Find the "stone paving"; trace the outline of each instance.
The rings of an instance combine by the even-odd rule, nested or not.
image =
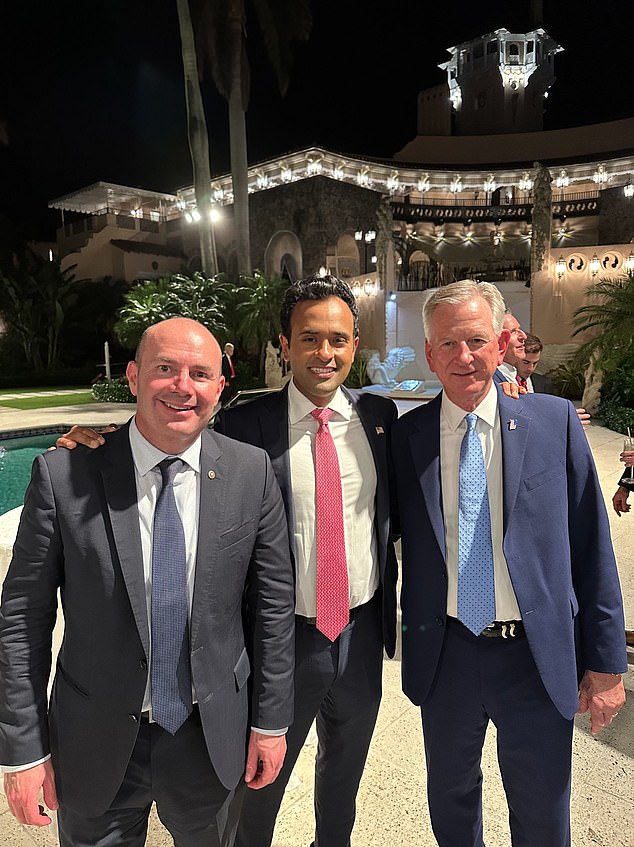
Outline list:
[[[377,725],[358,798],[357,819],[351,847],[434,847],[425,801],[425,770],[419,712],[400,691],[400,659],[398,655],[384,664],[384,694]],[[572,813],[573,847],[634,847],[634,651],[629,650],[630,668],[625,680],[630,699],[611,728],[594,738],[589,732],[587,716],[577,717],[574,738]],[[312,778],[316,748],[314,742],[305,745],[295,771],[294,787],[286,792],[275,833],[274,847],[308,847],[313,837]],[[495,757],[495,731],[489,731],[483,757],[485,821],[485,837],[488,847],[510,847],[506,805]],[[634,629],[634,514],[618,517],[610,511],[610,521],[617,554],[628,624]],[[595,424],[587,431],[609,510],[620,468],[618,455],[622,448],[622,436]],[[0,847],[46,847],[57,843],[53,830],[20,827],[8,812],[5,798],[0,794]],[[126,420],[132,410],[84,407],[53,410],[58,422],[85,420],[94,423]],[[17,413],[20,420],[8,421],[0,408],[0,438],[3,430],[42,423],[42,413]],[[167,847],[173,842],[153,813],[146,847]]]

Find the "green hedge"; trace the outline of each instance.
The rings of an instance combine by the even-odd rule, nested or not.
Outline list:
[[[131,403],[137,402],[135,398],[130,391],[128,381],[126,376],[122,376],[109,381],[101,381],[95,384],[92,389],[92,394],[94,399],[99,402],[108,402]]]

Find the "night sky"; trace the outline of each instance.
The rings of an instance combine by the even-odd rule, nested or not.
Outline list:
[[[9,148],[0,146],[0,210],[12,225],[30,237],[53,237],[60,213],[46,211],[46,201],[99,180],[170,192],[191,182],[177,16],[174,0],[114,0],[108,2],[25,1],[6,4],[0,17],[0,119],[8,122]],[[529,0],[477,3],[433,3],[428,0],[376,0],[366,3],[343,0],[313,0],[313,28],[310,40],[296,45],[294,71],[287,96],[283,101],[261,45],[255,17],[251,12],[247,24],[248,48],[252,66],[251,100],[247,120],[250,163],[315,143],[343,153],[389,157],[416,135],[416,104],[418,91],[447,79],[437,65],[450,57],[445,48],[501,27],[520,32],[529,30]],[[634,116],[631,100],[632,68],[630,37],[634,29],[634,5],[628,0],[559,2],[544,0],[544,27],[566,50],[555,58],[556,82],[548,97],[545,128],[552,129]],[[229,170],[227,108],[208,80],[204,91],[211,145],[212,172],[221,173]]]

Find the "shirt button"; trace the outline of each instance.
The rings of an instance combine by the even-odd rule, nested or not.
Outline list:
[[[437,626],[442,627],[444,623],[444,618],[440,616],[439,616],[435,618],[435,622]]]

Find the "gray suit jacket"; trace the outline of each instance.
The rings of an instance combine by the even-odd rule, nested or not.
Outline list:
[[[51,752],[61,804],[93,817],[107,809],[120,785],[136,739],[148,671],[149,637],[134,470],[127,427],[109,435],[103,449],[58,450],[36,458],[9,571],[4,584],[0,620],[0,761],[8,765],[29,763]],[[211,762],[224,786],[233,789],[243,774],[249,721],[260,728],[279,728],[291,724],[294,639],[293,578],[282,497],[266,453],[207,431],[202,433],[199,530],[195,583],[190,627],[192,676]],[[46,691],[51,661],[51,636],[60,588],[66,625],[49,706]],[[252,628],[252,649],[246,649],[244,601],[246,583],[259,602]]]

